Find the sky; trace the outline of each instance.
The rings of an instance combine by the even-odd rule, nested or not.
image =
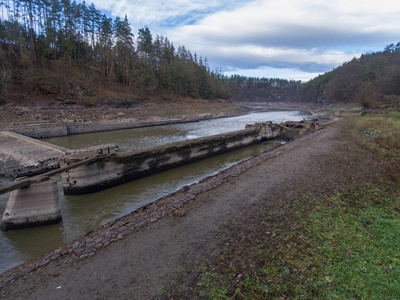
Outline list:
[[[354,58],[369,52],[382,51],[387,44],[400,42],[400,1],[396,0],[325,0],[321,1],[301,0],[92,0],[96,8],[114,17],[127,15],[133,31],[136,35],[139,28],[148,27],[153,35],[164,35],[176,46],[183,45],[194,54],[207,58],[210,68],[221,72],[228,76],[235,74],[252,77],[280,78],[306,81],[331,70]]]

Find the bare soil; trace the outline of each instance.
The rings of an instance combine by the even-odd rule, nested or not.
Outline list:
[[[285,203],[305,194],[329,193],[351,183],[358,174],[366,174],[370,166],[347,151],[347,145],[353,142],[346,132],[347,120],[341,120],[307,136],[303,137],[237,165],[224,172],[225,176],[218,181],[218,174],[197,185],[209,185],[207,191],[197,194],[195,198],[181,206],[175,212],[153,222],[98,251],[91,257],[81,260],[70,260],[56,259],[43,266],[32,269],[25,275],[7,282],[3,280],[7,274],[0,276],[0,296],[4,299],[148,299],[171,298],[170,294],[181,294],[190,299],[203,267],[210,265],[223,247],[230,247],[225,241],[231,233],[232,224],[240,223],[244,227],[256,217],[261,218],[273,215],[281,203]]]
[[[0,105],[0,123],[20,122],[89,122],[93,121],[100,122],[128,122],[155,121],[176,119],[183,120],[190,120],[238,115],[247,112],[245,108],[226,100],[221,99],[215,100],[211,100],[184,98],[171,100],[153,99],[105,102],[105,103],[93,105],[87,103],[63,102],[56,101],[50,102],[36,102],[16,104],[11,103]]]

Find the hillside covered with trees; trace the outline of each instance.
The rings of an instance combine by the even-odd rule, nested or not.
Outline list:
[[[176,47],[166,37],[160,36],[153,37],[149,28],[140,28],[136,37],[132,31],[128,19],[117,17],[113,20],[96,9],[94,5],[79,4],[65,0],[36,1],[28,0],[6,0],[0,2],[0,87],[3,97],[16,98],[21,96],[16,90],[32,95],[55,95],[59,97],[88,98],[97,90],[120,91],[139,97],[154,94],[199,98],[229,98],[230,94],[227,84],[227,78],[209,69],[207,59],[192,53],[183,46]]]
[[[149,28],[141,28],[134,34],[127,17],[111,19],[93,6],[68,0],[0,0],[0,102],[22,103],[52,99],[72,103],[76,102],[92,104],[110,102],[143,100],[154,97],[165,100],[180,98],[211,99],[229,99],[248,102],[273,101],[283,102],[298,101],[322,104],[338,102],[358,102],[366,107],[379,103],[398,103],[400,92],[400,43],[386,46],[384,51],[366,54],[345,63],[341,66],[306,83],[298,81],[273,78],[254,78],[235,75],[228,78],[219,71],[210,70],[207,59],[192,52],[182,45],[177,47],[165,36],[153,36]]]
[[[299,101],[300,99],[299,91],[302,85],[301,81],[288,80],[276,78],[258,78],[235,75],[228,78],[228,85],[234,101],[249,101],[251,102],[256,101],[260,102],[265,101]]]
[[[365,54],[358,58],[354,58],[350,61],[331,71],[317,77],[303,85],[300,90],[301,100],[321,103],[344,102],[357,102],[361,104],[365,107],[369,107],[378,104],[398,105],[400,97],[400,43],[395,44],[391,44],[385,47],[384,51]]]

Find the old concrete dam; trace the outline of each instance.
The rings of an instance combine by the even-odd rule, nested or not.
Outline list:
[[[86,195],[72,196],[64,195],[63,190],[68,191],[68,178],[70,183],[75,181],[78,183],[82,175],[77,174],[78,169],[69,171],[65,176],[63,187],[59,175],[55,177],[58,187],[58,193],[63,221],[62,223],[52,225],[0,233],[0,272],[4,271],[26,260],[74,239],[98,226],[125,214],[164,195],[171,193],[183,186],[188,185],[229,166],[241,160],[281,144],[280,140],[251,146],[203,160],[193,156],[203,153],[212,152],[209,144],[206,150],[203,145],[197,148],[192,146],[190,152],[182,153],[173,158],[160,157],[150,164],[153,170],[155,161],[174,162],[180,157],[185,158],[192,156],[194,163],[169,170],[105,190]],[[52,142],[61,145],[60,149],[67,148],[79,148],[83,146],[93,146],[99,143],[109,142],[114,143],[113,138],[121,139],[121,131],[104,134],[100,139],[97,133],[92,144],[90,134],[81,136],[90,143],[83,145],[79,135],[63,138],[58,141],[52,140]],[[102,171],[109,168],[114,168],[116,160],[131,160],[125,154],[121,156],[104,156],[90,166],[84,167]],[[300,120],[310,116],[296,112],[267,112],[262,120],[271,119],[276,122],[289,119]],[[199,136],[198,131],[190,131],[177,136],[159,138],[161,145],[167,141],[181,140],[180,144],[184,149],[187,138]],[[122,147],[124,154],[128,149],[131,156],[146,152],[137,150],[147,148],[143,146],[130,148],[128,141],[122,141]],[[220,133],[222,125],[216,120],[210,120],[214,124],[201,127],[201,123],[188,124],[194,129],[198,124],[201,129],[208,126],[210,131]],[[106,173],[120,173],[127,177],[127,181],[138,176],[128,172],[114,169],[114,172],[99,172],[99,174]],[[0,212],[3,213],[9,196],[4,194],[0,199]],[[134,143],[142,143],[151,132],[147,132],[141,137],[134,138]],[[65,164],[72,163],[77,159],[82,159],[77,156],[69,158]],[[68,144],[77,137],[78,145],[72,147]],[[159,131],[169,130],[181,133],[176,127],[171,129],[160,128]],[[249,115],[249,119],[243,122],[261,121]],[[215,147],[216,154],[226,152],[225,150],[219,152],[218,148],[224,148],[220,145]],[[230,136],[223,132],[216,140],[221,143],[222,136]],[[112,185],[110,178],[106,178],[105,183]],[[76,194],[76,189],[70,189],[71,194]],[[270,115],[279,114],[274,120]],[[238,121],[234,119],[235,126],[239,126]],[[150,138],[151,142],[156,139],[154,135]],[[144,159],[141,163],[149,165]],[[125,169],[134,169],[132,165]],[[159,171],[167,169],[161,166]],[[254,144],[249,139],[247,143]],[[87,172],[83,177],[88,178]],[[213,145],[219,144],[213,141]],[[89,170],[91,176],[93,170]]]

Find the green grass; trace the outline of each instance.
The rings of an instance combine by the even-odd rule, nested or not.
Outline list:
[[[387,193],[379,188],[371,187],[359,189],[355,187],[346,191],[346,194],[338,194],[330,198],[331,205],[330,209],[325,208],[312,216],[314,223],[309,229],[310,233],[317,233],[321,244],[318,249],[318,255],[326,258],[326,263],[320,278],[314,280],[317,295],[330,298],[380,299],[385,298],[395,299],[400,297],[400,220],[398,210],[393,208],[399,206],[400,198],[395,194]]]
[[[281,230],[285,227],[275,219],[290,217],[285,213],[279,214],[261,224],[254,224],[254,228],[250,229],[252,240],[236,242],[237,237],[231,238],[232,247],[226,247],[218,260],[218,264],[210,267],[204,271],[197,287],[199,296],[215,299],[224,299],[237,298],[244,299],[283,298],[360,299],[400,299],[400,217],[399,213],[400,199],[392,190],[386,191],[374,186],[362,187],[355,187],[346,190],[345,194],[336,194],[321,200],[306,198],[286,206],[283,210],[298,210],[297,218],[290,218],[291,230]],[[277,239],[276,244],[270,239]],[[239,232],[244,229],[236,228]]]
[[[336,192],[325,194],[311,192],[302,197],[276,207],[273,211],[261,212],[245,222],[233,222],[225,235],[224,247],[214,262],[203,269],[194,290],[195,297],[215,299],[394,299],[400,299],[400,161],[399,133],[400,125],[396,113],[394,116],[357,118],[348,127],[349,134],[357,141],[350,145],[348,149],[357,158],[362,160],[364,156],[372,156],[378,167],[370,171],[377,172],[373,179],[360,179]],[[374,131],[366,136],[365,130]]]

